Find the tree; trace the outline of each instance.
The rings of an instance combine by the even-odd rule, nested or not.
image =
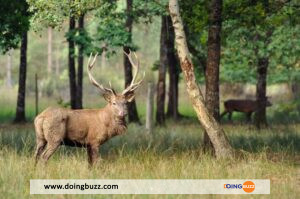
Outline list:
[[[70,87],[71,109],[82,109],[83,107],[82,101],[83,95],[82,97],[83,83],[83,73],[84,55],[91,51],[91,44],[92,40],[89,36],[85,30],[84,25],[84,18],[85,14],[83,12],[78,18],[78,27],[76,27],[76,21],[75,17],[71,14],[70,16],[69,29],[68,33],[66,35],[69,45],[69,75]],[[75,49],[76,45],[78,47],[77,64],[77,72],[75,65],[75,57],[76,59]]]
[[[168,14],[164,14],[161,18],[161,27],[160,50],[160,61],[158,69],[159,75],[158,73],[157,94],[157,105],[156,120],[157,124],[163,125],[165,122],[165,116],[170,117],[175,120],[179,119],[180,115],[178,109],[178,92],[179,74],[180,72],[178,68],[178,64],[174,42],[175,38],[174,31],[172,24],[171,18]],[[166,73],[168,69],[169,77],[168,99],[167,112],[165,115],[165,107],[166,85]]]
[[[74,109],[82,108],[82,91],[83,69],[83,55],[91,53],[92,43],[91,45],[92,40],[84,29],[84,14],[89,11],[100,7],[100,0],[88,0],[84,1],[64,0],[53,0],[49,1],[43,0],[39,1],[31,0],[27,0],[30,5],[30,10],[33,14],[32,20],[32,24],[34,24],[35,29],[40,29],[44,27],[51,27],[55,28],[60,29],[65,19],[69,19],[69,30],[65,36],[68,42],[69,47],[68,60],[69,83],[70,89],[70,100],[71,108]],[[76,73],[75,59],[76,57],[75,48],[76,46],[78,46],[78,69]],[[76,21],[78,18],[78,28],[76,28]]]
[[[82,101],[83,95],[82,96],[83,84],[83,72],[84,56],[84,52],[85,46],[83,43],[79,43],[78,46],[78,61],[77,82],[77,107],[78,109],[82,109],[83,107]],[[84,37],[85,33],[84,28],[84,14],[83,14],[79,17],[78,22],[78,27],[79,35],[82,37]]]
[[[13,0],[11,1],[1,1],[1,5],[0,10],[1,11],[0,18],[1,23],[0,30],[0,49],[1,53],[5,53],[11,49],[19,47],[19,44],[23,35],[24,31],[27,31],[29,28],[29,12],[27,12],[28,5],[27,4],[25,0]]]
[[[185,25],[185,32],[187,36],[187,44],[189,49],[192,56],[192,60],[196,67],[195,72],[196,78],[199,83],[205,83],[205,74],[207,63],[208,32],[210,21],[211,1],[203,0],[186,0],[184,1],[180,1],[180,10],[182,14],[182,18]]]
[[[255,114],[255,123],[257,128],[260,128],[262,124],[263,125],[267,125],[266,108],[265,103],[266,105],[267,99],[267,95],[266,97],[267,89],[267,75],[269,63],[269,58],[267,57],[263,57],[258,59],[257,68],[257,75],[256,94],[256,99],[258,103],[258,107],[259,107]]]
[[[258,102],[259,107],[257,111],[256,110],[255,121],[256,127],[259,128],[263,125],[267,125],[266,108],[265,104],[266,104],[267,99],[266,95],[267,83],[267,78],[269,62],[269,57],[268,55],[262,56],[262,57],[258,55],[258,51],[259,50],[255,49],[255,54],[256,54],[258,58],[257,65],[257,74],[256,95],[256,99]],[[269,42],[270,44],[270,38],[274,30],[274,26],[269,26],[270,30],[266,30],[267,32],[263,42],[263,48],[266,49],[268,45]],[[263,7],[264,13],[268,15],[269,13],[269,0],[264,0],[263,3]],[[255,39],[259,39],[260,35],[257,31]],[[256,26],[255,22],[254,21],[254,26]]]
[[[177,46],[177,50],[180,61],[180,63],[185,79],[188,93],[194,109],[196,112],[199,120],[202,125],[206,131],[213,145],[215,152],[217,158],[228,157],[232,157],[233,153],[233,150],[223,130],[218,123],[206,108],[204,99],[200,89],[196,82],[194,71],[194,67],[192,63],[187,45],[185,33],[183,27],[183,25],[179,11],[179,6],[177,0],[169,0],[169,9],[172,20],[175,33],[175,39]]]
[[[181,8],[186,26],[187,37],[188,37],[187,43],[193,57],[193,62],[198,66],[196,69],[197,81],[202,83],[204,80],[206,85],[205,98],[208,110],[215,118],[218,122],[219,118],[219,72],[221,45],[222,5],[222,1],[218,0],[208,1],[204,0],[190,1],[188,0],[181,3],[182,7]],[[206,132],[204,132],[203,144],[205,149],[209,149],[212,145]]]
[[[206,105],[208,110],[218,122],[219,120],[219,114],[220,110],[219,103],[219,67],[220,63],[221,45],[221,40],[222,10],[222,0],[212,0],[211,3],[211,8],[210,13],[208,38],[207,45],[207,55],[205,75],[206,84],[206,90],[205,95]],[[206,132],[204,134],[204,146],[211,149],[212,145]]]
[[[14,122],[18,123],[20,122],[24,122],[26,121],[25,112],[25,99],[26,87],[26,83],[27,63],[27,31],[23,33],[21,43],[20,54],[20,58],[19,77],[19,81],[18,94],[17,101],[16,116]]]
[[[225,1],[224,9],[226,14],[224,17],[223,32],[226,35],[223,40],[225,41],[222,60],[221,79],[227,81],[233,81],[228,79],[234,79],[234,81],[256,83],[257,90],[256,93],[256,98],[259,103],[259,107],[255,117],[255,122],[257,127],[267,124],[265,103],[266,105],[266,91],[267,83],[282,81],[283,74],[280,68],[283,66],[289,68],[291,62],[295,63],[293,60],[295,49],[290,50],[289,56],[283,52],[286,45],[291,44],[296,36],[286,37],[287,31],[280,36],[282,29],[289,29],[289,31],[293,32],[291,28],[299,21],[299,8],[296,1],[292,0],[284,1],[278,1],[258,0],[256,1]],[[267,75],[269,70],[273,76]],[[282,45],[278,44],[279,39]],[[240,38],[238,41],[236,38]],[[284,38],[283,40],[279,38]]]
[[[128,33],[128,42],[131,43],[132,37],[131,39],[132,29],[133,19],[132,15],[131,11],[132,13],[133,0],[127,0],[126,9],[126,15],[125,28]],[[135,100],[132,101],[127,103],[128,113],[128,118],[129,122],[135,122],[140,123],[140,121],[138,115],[136,104]],[[132,79],[132,67],[128,58],[124,53],[123,57],[124,63],[125,83],[125,89],[131,83]],[[125,45],[123,48],[124,52],[126,52],[128,55],[129,53],[130,47]]]
[[[156,120],[157,124],[162,125],[165,123],[165,104],[166,76],[166,72],[168,65],[168,50],[167,41],[168,43],[167,36],[168,32],[167,34],[168,21],[167,16],[162,16],[161,19],[161,24],[160,45],[160,57],[158,73],[157,94],[157,99],[156,116]]]
[[[70,89],[70,100],[71,108],[73,109],[77,109],[77,91],[76,74],[75,61],[74,57],[75,49],[75,43],[72,37],[73,36],[70,36],[67,38],[69,47],[68,58],[69,79]],[[70,16],[69,25],[69,35],[73,35],[72,34],[75,30],[75,18],[72,16]]]
[[[97,33],[96,40],[102,43],[103,49],[102,49],[108,57],[116,52],[116,47],[122,47],[124,51],[128,53],[130,48],[133,52],[138,48],[132,40],[132,26],[134,21],[142,20],[147,23],[151,22],[151,17],[156,15],[160,15],[162,11],[157,4],[152,1],[128,0],[126,6],[125,10],[120,10],[115,2],[109,2],[103,3],[101,7],[98,11],[98,16],[99,20]],[[124,63],[125,85],[126,86],[131,82],[132,76],[132,69],[127,57],[124,55],[123,61]],[[128,118],[130,122],[139,122],[138,114],[135,102],[134,100],[133,102],[128,104]]]
[[[175,120],[179,119],[181,116],[178,110],[178,95],[179,73],[180,75],[179,65],[175,48],[175,41],[174,43],[175,38],[174,29],[172,25],[172,21],[170,16],[168,14],[167,19],[167,29],[168,27],[167,34],[167,53],[168,65],[169,81],[168,102],[167,112],[166,117],[171,117]]]
[[[26,82],[27,56],[27,32],[29,28],[29,19],[30,15],[28,11],[28,5],[25,0],[20,1],[16,0],[14,1],[7,1],[1,2],[1,6],[0,11],[1,11],[0,18],[1,22],[0,31],[0,49],[3,53],[9,50],[9,49],[16,48],[21,40],[20,56],[19,79],[18,95],[17,100],[16,115],[14,121],[17,122],[26,122],[25,111],[25,104]]]
[[[119,9],[118,1],[98,0],[87,0],[83,1],[65,0],[53,0],[49,1],[43,0],[38,1],[32,0],[27,0],[30,5],[30,9],[34,14],[32,18],[32,22],[36,28],[47,26],[55,27],[59,29],[67,18],[79,19],[82,15],[92,10],[95,10],[95,15],[99,20],[98,22],[97,33],[91,37],[84,31],[85,34],[80,34],[79,28],[72,31],[73,26],[70,27],[70,31],[65,35],[71,48],[69,51],[69,72],[70,84],[71,106],[73,108],[81,107],[81,101],[75,101],[75,97],[80,98],[82,95],[80,90],[81,88],[82,77],[79,65],[78,68],[79,70],[76,77],[76,71],[74,68],[71,54],[73,46],[72,41],[81,48],[84,43],[84,54],[89,54],[96,51],[100,54],[104,51],[108,57],[116,53],[116,47],[122,47],[124,51],[128,52],[128,49],[135,50],[138,48],[132,42],[131,30],[133,21],[142,18],[148,20],[145,18],[150,18],[160,12],[157,8],[158,6],[151,1],[146,1],[135,0],[137,1],[128,0],[127,3],[126,9]],[[128,85],[132,78],[131,70],[131,66],[128,61],[126,56],[124,56],[125,80],[125,84]],[[129,121],[139,121],[135,102],[129,103]],[[81,61],[77,60],[80,65]],[[79,51],[79,58],[80,56],[80,49]],[[75,57],[77,56],[73,53]]]

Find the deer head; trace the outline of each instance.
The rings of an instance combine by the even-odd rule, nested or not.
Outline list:
[[[126,104],[134,99],[135,96],[134,91],[139,87],[143,80],[145,75],[145,73],[144,73],[142,78],[138,81],[136,81],[139,70],[140,62],[135,52],[134,54],[137,64],[133,61],[132,54],[130,50],[129,54],[125,53],[134,69],[134,74],[131,82],[129,86],[124,90],[120,93],[116,93],[114,89],[111,87],[111,83],[109,81],[109,88],[104,86],[96,81],[94,78],[91,73],[91,69],[92,69],[95,63],[98,53],[92,59],[93,55],[91,54],[88,61],[87,70],[90,81],[93,85],[97,87],[104,98],[108,103],[115,117],[121,118],[125,117],[127,114],[127,108]]]

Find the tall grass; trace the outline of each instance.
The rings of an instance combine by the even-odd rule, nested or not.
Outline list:
[[[86,150],[79,148],[61,147],[54,155],[46,166],[40,165],[34,167],[33,155],[35,143],[34,131],[32,124],[20,125],[1,125],[0,136],[0,190],[1,198],[126,198],[235,198],[295,198],[300,193],[296,188],[297,172],[298,167],[295,162],[299,156],[299,125],[279,126],[269,129],[258,131],[248,126],[240,126],[224,125],[225,131],[228,132],[229,139],[235,149],[242,152],[242,156],[237,157],[233,160],[217,160],[202,151],[202,131],[199,124],[185,119],[179,123],[168,122],[166,128],[156,128],[152,135],[147,135],[142,125],[130,125],[127,134],[114,138],[103,145],[100,149],[101,159],[94,168],[89,169],[86,159]],[[246,178],[271,179],[271,195],[256,196],[210,195],[197,196],[191,195],[125,195],[121,196],[93,195],[59,195],[55,197],[47,195],[29,195],[29,179],[44,179],[52,179],[145,179],[242,179]]]
[[[130,124],[127,134],[114,138],[103,145],[100,149],[101,159],[94,168],[90,169],[87,164],[86,149],[78,148],[60,147],[46,166],[38,165],[35,169],[33,158],[35,143],[35,136],[32,121],[35,115],[34,100],[32,96],[26,97],[26,115],[29,123],[21,125],[12,125],[11,122],[14,118],[16,100],[16,90],[3,96],[0,103],[0,198],[141,198],[296,198],[300,193],[297,188],[297,174],[299,176],[299,171],[300,133],[300,125],[289,122],[285,124],[272,124],[269,128],[258,131],[252,126],[243,124],[244,116],[240,114],[234,114],[234,124],[228,123],[222,124],[232,145],[241,155],[237,156],[232,160],[217,160],[202,150],[202,141],[203,131],[189,102],[186,98],[181,98],[180,113],[187,117],[178,122],[168,121],[165,127],[156,127],[152,135],[148,135],[143,126]],[[29,195],[29,179],[50,179],[141,179],[241,179],[246,178],[271,179],[271,195],[258,196],[220,195],[137,195],[114,196],[100,195],[61,195],[55,196]],[[89,98],[84,98],[84,103],[87,108],[102,107],[106,103],[98,96],[89,94]],[[138,109],[143,122],[145,118],[145,105],[143,96],[138,96]],[[49,106],[57,105],[55,99],[41,98],[40,111]]]

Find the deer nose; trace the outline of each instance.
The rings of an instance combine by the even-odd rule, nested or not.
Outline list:
[[[124,116],[127,114],[125,111],[120,111],[119,114],[119,116],[123,117]]]

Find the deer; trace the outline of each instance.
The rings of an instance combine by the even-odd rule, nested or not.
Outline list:
[[[92,58],[92,53],[90,56],[87,65],[87,71],[90,82],[98,89],[107,103],[105,107],[98,109],[82,109],[74,110],[63,108],[49,107],[42,112],[35,118],[34,122],[36,137],[36,149],[34,155],[36,165],[41,158],[45,164],[58,148],[58,147],[62,145],[78,147],[83,147],[87,148],[88,162],[90,166],[94,165],[98,158],[99,147],[104,143],[113,137],[124,134],[127,130],[127,127],[125,118],[127,114],[127,104],[133,100],[135,96],[134,92],[141,84],[145,76],[145,72],[141,79],[137,81],[137,77],[139,72],[140,63],[137,55],[134,52],[135,62],[130,50],[128,54],[124,52],[128,58],[134,70],[135,69],[131,83],[120,93],[116,93],[109,82],[110,87],[106,87],[96,81],[91,72],[96,60],[98,53]]]
[[[235,111],[238,112],[242,112],[246,114],[247,118],[247,122],[251,122],[251,119],[252,113],[258,111],[260,107],[259,105],[259,101],[257,100],[251,100],[245,99],[239,100],[235,99],[231,99],[224,102],[224,106],[225,110],[224,111],[221,115],[220,118],[221,118],[227,114],[228,114],[228,118],[231,122],[232,113]],[[264,101],[263,106],[266,107],[272,106],[271,102],[267,99],[265,100]]]

